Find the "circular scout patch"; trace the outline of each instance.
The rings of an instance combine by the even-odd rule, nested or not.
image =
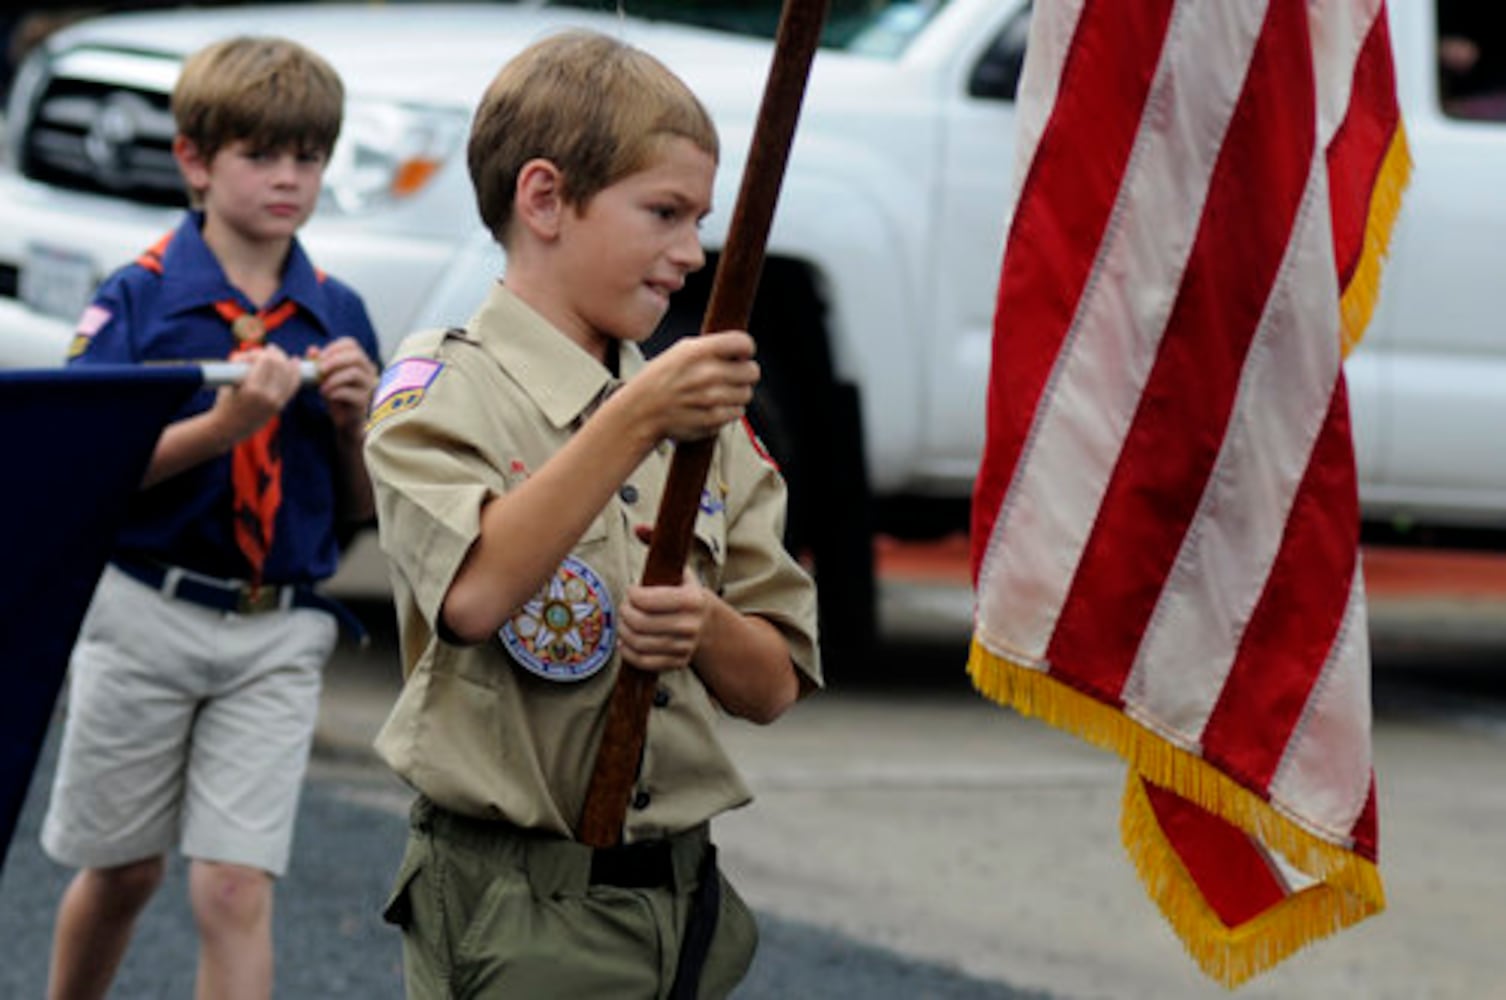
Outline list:
[[[610,594],[604,582],[587,564],[573,556],[567,556],[552,578],[535,597],[526,602],[516,615],[499,629],[499,638],[514,659],[532,674],[554,681],[580,681],[597,673],[610,658],[615,642],[615,619]]]

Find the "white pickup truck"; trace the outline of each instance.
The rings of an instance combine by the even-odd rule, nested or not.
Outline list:
[[[792,481],[791,547],[809,556],[820,579],[826,634],[855,645],[873,626],[873,533],[913,536],[961,530],[982,442],[992,312],[1013,170],[1014,93],[1028,31],[1026,0],[836,0],[813,71],[770,240],[753,326],[766,372],[758,419]],[[504,263],[476,216],[462,153],[472,105],[503,60],[557,23],[590,24],[648,48],[681,74],[706,101],[723,132],[724,158],[705,242],[713,253],[722,243],[767,70],[779,3],[624,1],[601,14],[553,3],[242,6],[101,17],[56,32],[21,66],[12,86],[0,196],[0,364],[59,363],[73,321],[96,281],[169,229],[183,200],[169,152],[167,97],[182,54],[232,31],[288,34],[326,55],[343,75],[350,99],[345,132],[329,171],[325,202],[304,233],[315,260],[362,291],[387,348],[412,329],[463,321]],[[1419,539],[1464,530],[1475,540],[1506,526],[1506,122],[1489,120],[1489,102],[1445,106],[1440,80],[1438,13],[1474,0],[1390,0],[1394,51],[1415,166],[1374,322],[1348,366],[1363,504],[1370,521]],[[698,328],[711,268],[682,293],[663,337]],[[1474,39],[1488,52],[1506,37]]]

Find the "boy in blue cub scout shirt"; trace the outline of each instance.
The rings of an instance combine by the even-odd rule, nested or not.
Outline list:
[[[274,879],[286,870],[296,808],[316,716],[322,669],[337,640],[336,607],[311,588],[336,570],[341,530],[372,518],[372,495],[360,450],[379,357],[374,332],[359,295],[313,267],[294,235],[313,211],[343,112],[343,85],[327,62],[295,43],[275,38],[235,38],[208,46],[186,61],[171,100],[177,129],[173,151],[195,206],[177,228],[105,282],[78,324],[71,365],[223,360],[245,361],[246,377],[235,387],[202,390],[163,432],[82,627],[71,662],[65,731],[41,843],[54,860],[80,868],[59,905],[51,967],[51,996],[104,996],[130,940],[134,921],[162,880],[165,853],[176,843],[190,860],[190,899],[200,936],[198,996],[270,997],[272,984],[271,910]],[[303,386],[302,362],[312,360],[318,385]]]

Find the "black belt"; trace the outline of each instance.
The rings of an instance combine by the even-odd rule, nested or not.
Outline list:
[[[673,844],[663,838],[607,847],[590,849],[589,880],[591,884],[635,889],[674,888]],[[542,835],[527,831],[501,820],[487,820],[444,809],[421,797],[413,808],[414,823],[421,829],[433,829],[437,821],[450,837],[458,834],[473,842],[484,843],[498,837],[529,839],[549,839]]]
[[[639,889],[673,887],[674,875],[670,843],[663,841],[648,841],[624,845],[594,849],[591,858],[589,879],[594,884]]]
[[[717,928],[721,897],[716,847],[707,841],[697,870],[697,886],[691,894],[670,1000],[693,1000],[697,995],[701,973]],[[631,889],[676,888],[672,844],[669,840],[651,840],[590,850],[589,883]],[[500,821],[484,820],[447,811],[420,795],[412,807],[410,823],[419,830],[432,831],[442,826],[444,838],[459,836],[463,842],[484,844],[495,837],[528,837],[537,836]],[[384,919],[403,927],[412,917],[407,903],[399,903],[384,914]]]
[[[162,564],[117,558],[111,560],[112,564],[129,576],[167,596],[218,611],[247,615],[294,608],[312,608],[330,613],[363,645],[369,640],[366,630],[357,617],[345,606],[305,585],[264,585],[257,587],[243,581],[225,580]]]

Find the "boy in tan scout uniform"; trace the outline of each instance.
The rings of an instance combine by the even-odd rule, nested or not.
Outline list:
[[[813,582],[781,546],[785,485],[742,419],[759,374],[750,337],[739,330],[684,339],[647,364],[638,347],[665,315],[670,296],[704,261],[697,224],[710,209],[718,146],[713,122],[683,83],[649,55],[601,35],[573,31],[542,40],[505,65],[484,96],[473,123],[468,160],[483,220],[508,253],[507,271],[465,328],[412,335],[385,374],[373,402],[366,452],[397,601],[406,684],[376,742],[382,756],[417,792],[408,847],[385,916],[402,928],[408,997],[723,997],[743,978],[757,942],[752,916],[716,868],[708,820],[751,799],[716,733],[722,712],[767,724],[819,683]],[[612,688],[623,662],[657,674],[657,690],[622,847],[594,850],[574,840]],[[718,439],[683,584],[638,586],[674,442],[713,435]]]

